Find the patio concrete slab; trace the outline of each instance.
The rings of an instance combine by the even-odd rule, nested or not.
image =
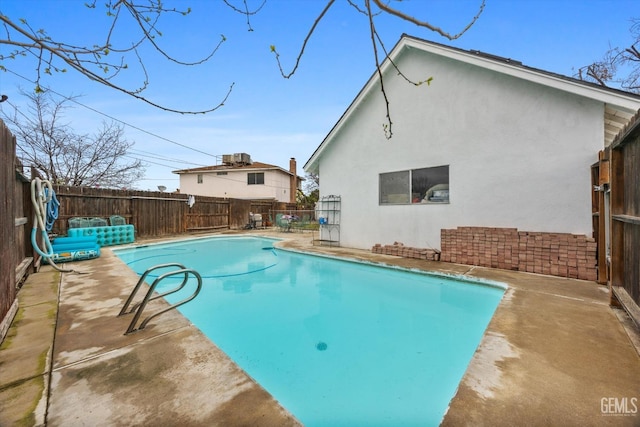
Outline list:
[[[13,347],[21,342],[16,338],[4,343],[0,355],[0,425],[41,425],[44,421],[43,402],[48,404],[45,423],[52,426],[143,425],[228,425],[276,426],[299,425],[298,421],[176,310],[155,318],[143,331],[123,336],[131,316],[116,317],[138,277],[106,248],[99,259],[75,263],[73,267],[88,274],[62,274],[57,324],[45,315],[47,302],[57,308],[56,291],[39,292],[44,283],[56,283],[56,273],[48,268],[30,276],[20,295],[42,296],[39,309],[20,304],[24,319],[39,318],[44,332],[34,336],[27,321],[14,321],[12,336],[21,336],[34,347],[30,363],[12,365],[12,374],[4,374],[6,364],[17,363],[14,359],[30,359],[29,355]],[[509,286],[441,424],[449,426],[552,425],[640,425],[640,417],[632,403],[640,410],[640,357],[629,337],[638,332],[620,311],[609,306],[608,290],[597,283],[509,271],[400,258],[358,250],[313,246],[311,234],[256,231],[250,233],[287,239],[277,244],[290,249],[321,253],[325,255],[503,282]],[[55,343],[51,364],[36,363],[38,353],[50,353],[55,328]],[[46,400],[49,372],[51,376],[50,395]],[[627,413],[620,413],[625,401]],[[158,299],[156,309],[165,303]]]
[[[0,426],[23,425],[42,425],[45,419],[46,401],[49,384],[49,369],[56,323],[59,274],[44,267],[45,273],[32,275],[25,286],[18,293],[18,310],[5,339],[0,347]]]
[[[507,281],[510,289],[499,306],[455,396],[443,424],[449,426],[503,426],[518,424],[579,426],[598,425],[639,425],[640,417],[632,401],[640,404],[640,359],[613,308],[608,306],[609,296],[606,288],[591,282],[485,269],[475,269],[471,276]],[[623,411],[608,407],[610,397],[629,404]]]
[[[47,400],[46,386],[48,385],[47,372],[36,377],[7,385],[3,385],[0,391],[0,425],[5,426],[40,426],[45,425],[45,416]]]

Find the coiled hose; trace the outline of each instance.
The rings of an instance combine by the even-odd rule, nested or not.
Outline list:
[[[48,186],[45,190],[45,198],[47,198],[46,209],[46,215],[45,226],[47,233],[51,232],[55,221],[58,219],[60,203],[56,197],[55,191],[51,189],[50,191]]]
[[[58,209],[60,204],[56,197],[51,183],[47,180],[43,180],[36,178],[31,181],[31,196],[34,212],[34,216],[31,234],[31,242],[34,249],[40,256],[47,259],[47,262],[55,269],[61,272],[69,272],[81,273],[71,269],[63,269],[59,267],[54,263],[52,258],[54,253],[48,234],[58,216]],[[43,243],[43,249],[39,246],[37,240],[38,230],[39,228]]]

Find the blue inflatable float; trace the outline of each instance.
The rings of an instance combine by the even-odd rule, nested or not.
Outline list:
[[[107,246],[131,243],[135,242],[135,230],[132,224],[126,225],[117,225],[98,227],[69,228],[68,235],[75,238],[92,237],[96,238],[98,246]]]
[[[73,261],[85,260],[100,257],[100,247],[96,236],[90,236],[88,237],[59,237],[53,240],[52,245],[53,254],[50,259],[55,263],[61,263]],[[45,262],[49,260],[44,257]]]

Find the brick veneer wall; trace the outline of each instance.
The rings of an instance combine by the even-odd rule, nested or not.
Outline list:
[[[519,231],[515,228],[465,227],[455,229],[441,229],[441,261],[521,271],[588,280],[597,280],[596,257],[596,240],[587,236],[565,233],[554,233]]]

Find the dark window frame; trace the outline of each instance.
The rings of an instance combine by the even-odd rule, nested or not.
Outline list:
[[[381,173],[379,175],[379,205],[397,205],[418,204],[422,205],[441,204],[450,204],[449,191],[449,173],[450,169],[449,165],[442,165],[440,166],[428,167]]]
[[[251,172],[247,174],[247,185],[264,185],[264,172]]]

